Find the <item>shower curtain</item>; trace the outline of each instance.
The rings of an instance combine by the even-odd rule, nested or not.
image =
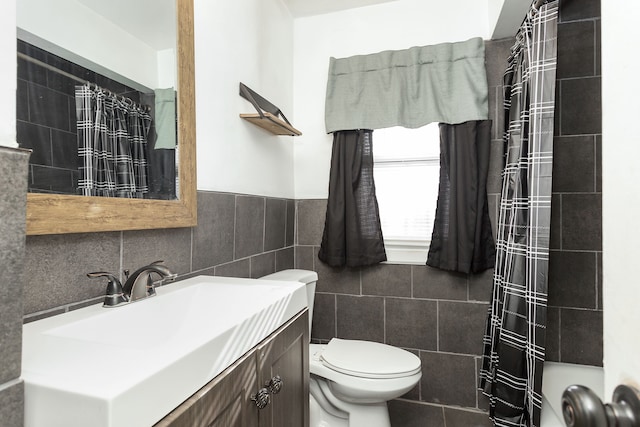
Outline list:
[[[545,353],[545,336],[551,202],[556,51],[558,0],[537,8],[532,7],[517,35],[504,77],[505,113],[506,117],[504,133],[505,155],[496,246],[496,262],[492,298],[489,310],[484,339],[483,366],[480,375],[480,385],[490,401],[490,416],[496,426],[540,426],[542,372]]]
[[[150,115],[132,101],[112,94],[101,88],[86,85],[76,86],[75,94],[76,106],[76,121],[78,140],[78,152],[80,160],[78,186],[78,190],[81,195],[132,198],[144,198],[148,192],[147,175],[147,144],[151,120]]]

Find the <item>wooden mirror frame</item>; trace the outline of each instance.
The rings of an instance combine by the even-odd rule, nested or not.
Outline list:
[[[166,228],[189,227],[197,224],[195,111],[194,32],[193,9],[193,0],[176,0],[177,28],[178,118],[179,162],[178,168],[179,184],[178,200],[162,200],[132,199],[27,193],[27,235],[38,235]]]

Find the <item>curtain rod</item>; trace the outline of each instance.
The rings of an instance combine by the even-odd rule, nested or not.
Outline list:
[[[21,52],[17,52],[17,56],[22,59],[40,66],[74,80],[84,84],[89,82],[69,73],[52,66],[37,59],[31,57]]]
[[[95,83],[80,78],[74,75],[37,59],[31,57],[21,52],[17,52],[17,57],[27,61],[35,64],[73,80],[80,83],[89,85],[89,87],[93,86],[97,89],[100,89],[117,98],[119,98],[123,101],[130,102],[135,106],[146,111],[151,111],[149,106],[140,104],[127,97],[113,93],[112,91],[102,88]]]

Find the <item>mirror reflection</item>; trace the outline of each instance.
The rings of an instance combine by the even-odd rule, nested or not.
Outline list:
[[[121,0],[105,2],[100,0],[19,0],[17,4],[18,40],[17,139],[21,147],[32,149],[29,185],[29,192],[40,193],[151,199],[176,199],[178,144],[176,118],[176,31],[175,1],[171,0]]]

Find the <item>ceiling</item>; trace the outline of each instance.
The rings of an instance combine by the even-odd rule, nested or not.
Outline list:
[[[328,13],[371,5],[385,3],[398,0],[284,0],[285,5],[286,4],[294,18],[321,14]]]
[[[175,25],[175,0],[112,0],[108,1],[100,0],[76,0],[81,4],[102,16],[157,50],[173,47],[175,42],[175,31],[170,31]],[[328,13],[372,5],[390,2],[399,0],[283,0],[294,18]]]
[[[107,1],[101,0],[77,0],[78,2],[97,13],[156,50],[161,50],[175,47],[176,22],[175,13],[175,0],[111,0]]]
[[[175,47],[175,0],[108,0],[76,0],[81,4],[104,17],[156,50],[166,49]],[[400,0],[283,0],[294,18],[324,14],[367,6],[392,2]],[[497,39],[514,35],[532,0],[493,0],[489,3],[495,5],[494,19],[491,23],[493,30],[492,39]]]

